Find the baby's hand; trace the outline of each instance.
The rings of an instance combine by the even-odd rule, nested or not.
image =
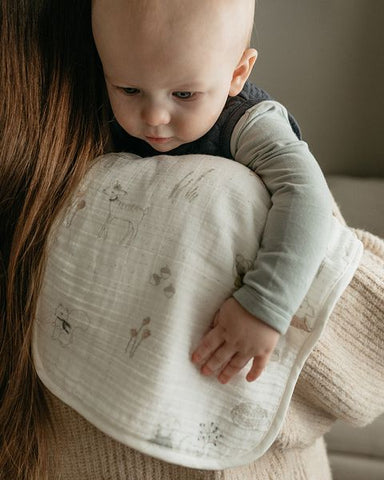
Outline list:
[[[225,301],[216,314],[213,323],[213,327],[202,339],[192,355],[192,362],[200,366],[202,374],[206,375],[217,374],[220,382],[224,385],[247,364],[249,360],[253,358],[253,364],[246,377],[249,382],[256,380],[260,375],[276,346],[280,335],[277,331],[249,313],[232,297]]]

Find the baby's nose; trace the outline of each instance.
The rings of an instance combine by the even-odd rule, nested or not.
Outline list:
[[[150,104],[146,105],[142,112],[142,117],[145,123],[150,126],[167,125],[170,121],[170,114],[168,110],[164,106],[157,104]]]

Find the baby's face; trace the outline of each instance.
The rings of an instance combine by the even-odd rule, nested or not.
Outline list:
[[[134,16],[127,6],[127,0],[93,0],[93,31],[96,44],[102,63],[111,106],[116,119],[129,134],[145,141],[158,151],[165,152],[202,137],[216,122],[229,95],[236,95],[242,85],[234,85],[233,76],[243,52],[236,37],[231,39],[231,31],[219,26],[225,24],[225,19],[206,18],[200,13],[186,11],[182,18],[172,16],[160,11],[157,16],[148,14],[145,19]]]

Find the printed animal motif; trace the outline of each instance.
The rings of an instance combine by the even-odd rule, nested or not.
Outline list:
[[[240,288],[243,284],[243,278],[247,272],[251,269],[253,265],[253,261],[249,259],[247,259],[241,254],[237,254],[235,257],[234,266],[234,270],[235,278],[234,285],[236,288]]]
[[[129,246],[136,236],[137,234],[138,228],[148,210],[147,208],[144,209],[138,205],[126,202],[124,197],[128,194],[121,186],[117,180],[112,186],[104,189],[102,193],[107,196],[109,201],[108,205],[109,209],[108,215],[100,229],[98,235],[99,238],[107,238],[109,231],[111,225],[121,223],[125,224],[125,231],[120,238],[119,243],[124,246]]]
[[[79,190],[74,196],[71,201],[67,209],[63,224],[64,224],[64,226],[68,228],[71,226],[74,219],[79,210],[83,210],[86,206],[86,202],[84,198],[86,193],[84,190]]]
[[[244,429],[251,430],[258,430],[265,427],[265,423],[268,417],[266,410],[259,405],[254,403],[244,402],[237,405],[231,410],[231,414],[232,420],[236,425]]]
[[[282,363],[287,354],[289,350],[289,341],[287,341],[287,340],[290,335],[290,331],[289,331],[285,333],[287,334],[281,336],[275,348],[270,357],[270,362],[275,362]]]
[[[306,332],[311,332],[313,329],[313,322],[310,318],[306,317],[300,317],[296,315],[292,318],[290,326],[291,325],[293,327]]]
[[[150,440],[150,442],[160,445],[167,448],[174,448],[178,442],[178,435],[180,428],[180,424],[178,420],[172,414],[168,413],[163,415],[160,419],[159,423],[157,423],[155,432]]]
[[[86,330],[89,325],[89,319],[85,311],[77,310],[70,310],[62,304],[60,302],[55,311],[55,317],[52,323],[53,327],[52,338],[58,341],[62,346],[66,347],[72,343],[77,329]]]
[[[173,448],[172,439],[171,435],[169,434],[164,434],[162,431],[161,425],[160,427],[159,425],[155,435],[150,441],[153,443],[169,448]]]
[[[305,297],[296,314],[293,318],[291,322],[291,326],[298,329],[302,330],[306,332],[311,332],[314,328],[317,316],[316,310],[314,306],[308,297]]]

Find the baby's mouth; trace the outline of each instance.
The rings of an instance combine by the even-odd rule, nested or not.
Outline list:
[[[171,139],[171,137],[159,137],[145,136],[146,140],[152,143],[157,143],[162,144],[160,143],[165,143]]]

